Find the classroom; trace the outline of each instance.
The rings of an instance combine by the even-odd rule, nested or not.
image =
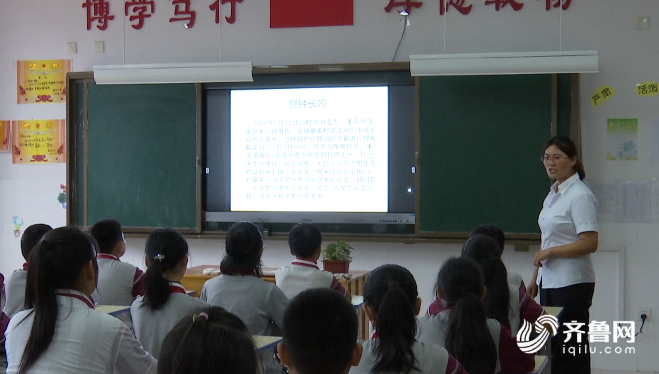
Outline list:
[[[497,9],[486,0],[467,0],[474,8],[465,16],[454,8],[439,12],[443,0],[417,0],[405,19],[396,10],[384,11],[390,0],[354,0],[352,26],[271,28],[269,1],[229,1],[220,6],[219,24],[215,22],[215,12],[209,10],[212,0],[196,0],[190,3],[197,12],[194,27],[184,27],[182,22],[170,21],[175,7],[170,1],[161,1],[141,29],[135,29],[124,15],[124,0],[106,0],[115,16],[102,31],[95,24],[88,30],[84,0],[4,1],[0,5],[0,120],[66,118],[66,104],[16,105],[16,60],[72,59],[72,72],[88,72],[96,65],[249,61],[256,66],[375,63],[409,61],[409,56],[423,54],[592,50],[599,52],[599,73],[580,75],[579,107],[582,160],[589,180],[603,183],[657,179],[658,165],[652,158],[659,146],[653,128],[659,126],[659,96],[638,97],[635,85],[659,80],[656,59],[659,48],[659,3],[654,0],[518,0],[524,7],[515,11],[509,3]],[[657,222],[599,222],[599,227],[599,249],[593,256],[597,282],[590,319],[612,321],[634,320],[640,327],[639,310],[650,309],[652,314],[634,343],[635,355],[593,355],[593,373],[659,372],[659,340],[654,319],[659,310],[659,290],[651,286],[655,281],[655,264],[659,263]],[[25,226],[42,221],[54,227],[66,225],[66,211],[56,199],[67,179],[65,164],[37,165],[13,164],[11,153],[0,153],[0,272],[6,276],[23,264],[11,217],[22,216]],[[407,267],[417,280],[425,311],[432,300],[436,271],[447,258],[459,255],[461,244],[435,240],[412,243],[371,241],[351,241],[354,248],[351,270],[368,270],[389,262]],[[638,120],[638,161],[607,161],[607,120],[613,118],[633,118]],[[224,240],[216,238],[189,238],[191,256],[189,266],[220,263]],[[537,243],[528,247],[508,245],[503,256],[506,266],[530,281]],[[266,239],[263,262],[266,267],[280,267],[291,262],[286,240]],[[127,252],[123,260],[143,268],[144,236],[127,236]],[[615,89],[615,96],[595,108],[591,103],[591,96],[606,85]],[[500,177],[525,170],[509,170],[502,159]],[[649,30],[639,30],[638,18],[649,18]],[[67,43],[76,42],[77,53],[67,53]],[[103,42],[102,53],[94,49],[96,42]],[[537,144],[539,157],[543,144]],[[543,204],[538,200],[538,213]]]

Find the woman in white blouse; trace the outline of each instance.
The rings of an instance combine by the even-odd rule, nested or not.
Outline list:
[[[539,288],[541,305],[563,307],[563,312],[559,321],[559,331],[556,342],[552,345],[554,352],[551,372],[577,374],[590,373],[590,356],[588,352],[588,335],[589,313],[595,286],[595,275],[590,255],[598,249],[598,233],[596,218],[597,202],[592,192],[583,182],[585,175],[583,166],[577,155],[576,146],[572,140],[563,136],[557,136],[547,141],[541,160],[548,175],[554,182],[543,204],[538,223],[541,230],[541,247],[534,257],[535,272],[527,291],[533,297],[537,296]],[[564,343],[566,336],[563,332],[570,329],[562,322],[584,323],[579,330],[584,332],[579,343],[574,333],[568,342]],[[570,354],[570,347],[575,347],[575,354]]]

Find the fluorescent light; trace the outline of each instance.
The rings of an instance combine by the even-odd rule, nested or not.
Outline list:
[[[224,82],[237,82],[252,81],[252,62],[228,62],[224,63],[200,63],[178,64],[150,64],[128,65],[102,65],[93,67],[94,79],[97,84],[152,84],[175,83],[201,83]]]
[[[498,53],[448,54],[426,55],[410,55],[410,70],[412,76],[459,75],[506,75],[529,74],[578,73],[598,73],[598,51],[557,51],[555,52],[532,52]]]

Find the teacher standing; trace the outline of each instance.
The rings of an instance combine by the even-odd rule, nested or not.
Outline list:
[[[541,247],[534,257],[535,272],[527,291],[534,298],[540,289],[540,302],[542,306],[554,306],[563,307],[563,312],[559,320],[559,332],[553,345],[552,374],[563,373],[577,374],[590,373],[590,359],[588,339],[589,309],[592,303],[595,284],[595,274],[590,255],[598,248],[598,237],[596,217],[597,202],[592,192],[582,181],[585,176],[583,165],[578,158],[575,143],[565,136],[556,136],[546,143],[541,160],[549,177],[555,181],[544,201],[538,222],[541,232]],[[564,342],[567,337],[565,332],[570,330],[564,323],[575,321],[584,325],[573,325],[584,334],[572,332],[569,342]],[[575,353],[570,354],[570,347],[574,347]],[[581,341],[576,341],[579,334]]]

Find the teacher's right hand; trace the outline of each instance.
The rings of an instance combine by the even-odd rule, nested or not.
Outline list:
[[[527,293],[531,298],[535,298],[537,296],[539,288],[535,281],[532,281],[527,287]]]

